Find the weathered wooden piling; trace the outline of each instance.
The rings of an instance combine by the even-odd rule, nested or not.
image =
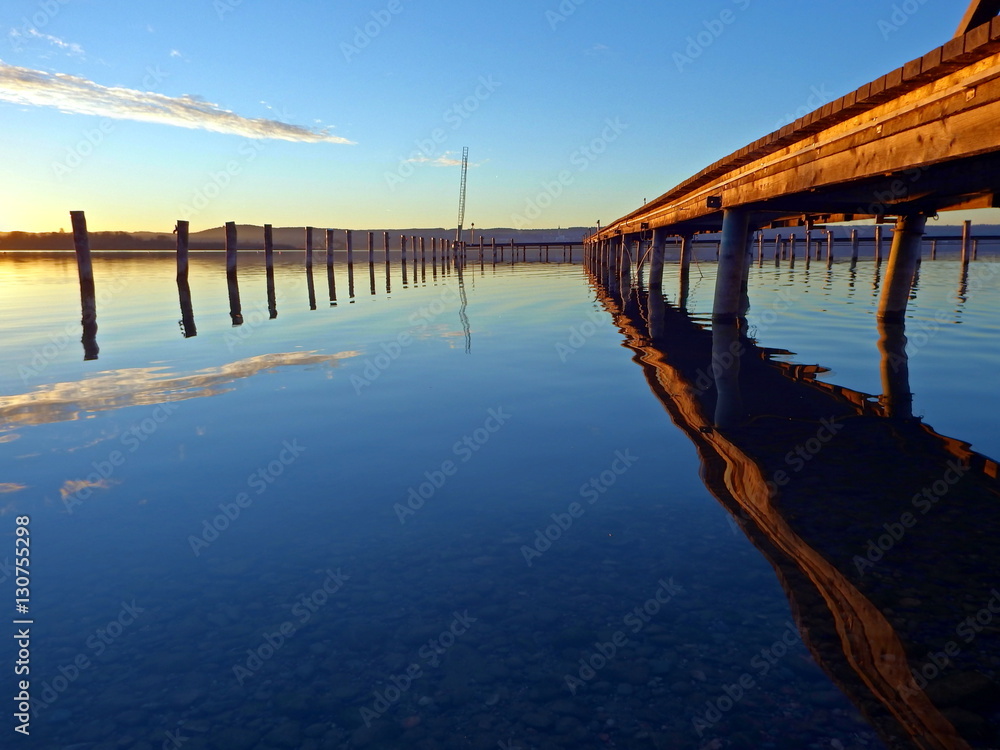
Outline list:
[[[383,232],[383,243],[384,255],[385,263],[387,267],[390,263],[390,239],[389,232],[385,231],[387,232]]]
[[[368,259],[369,265],[374,266],[375,261],[374,252],[374,232],[370,231],[367,234],[367,239]]]
[[[237,231],[235,222],[225,222],[225,237],[226,267],[227,273],[235,273],[237,270]]]
[[[189,222],[186,220],[178,220],[175,227],[176,241],[176,255],[177,269],[176,278],[178,281],[187,280],[189,273]]]
[[[649,286],[651,290],[660,290],[662,287],[662,282],[667,234],[665,228],[657,228],[653,230],[650,250],[651,256]]]
[[[778,233],[775,238],[774,261],[776,267],[780,266],[781,255],[782,249],[782,237],[780,233]]]
[[[348,284],[349,298],[353,300],[355,296],[354,269],[353,240],[352,235],[352,231],[348,229],[345,232],[345,241],[347,261],[348,271]]]
[[[931,260],[936,260],[937,254],[937,242],[939,242],[935,239],[931,241],[930,256]]]
[[[495,265],[497,261],[497,256],[496,241],[495,237],[491,238],[492,259],[492,263]]]
[[[749,223],[749,213],[742,209],[725,209],[724,213],[714,301],[712,314],[713,322],[734,322],[742,315],[741,305],[741,297],[743,273],[747,248],[747,238]]]
[[[405,235],[400,235],[400,241],[401,261],[404,268],[404,276],[405,274],[405,268],[407,260],[407,239]]]
[[[859,234],[857,229],[851,229],[851,269],[853,270],[857,264],[859,253]]]
[[[334,271],[334,229],[326,229],[326,250],[327,274],[330,304],[335,306],[337,301],[336,288],[336,281]]]
[[[89,236],[84,211],[70,211],[74,242],[74,246],[77,263],[79,279],[81,283],[93,283],[94,279],[91,255],[89,244]]]
[[[764,258],[764,234],[762,230],[758,230],[757,235],[757,242],[758,264],[759,268],[763,266]]]
[[[971,221],[965,220],[962,227],[961,252],[961,262],[963,266],[969,265],[970,255]]]
[[[89,244],[89,238],[84,211],[70,211],[81,296],[81,313],[82,335],[81,342],[84,347],[84,361],[97,360],[99,352],[99,348],[96,341],[97,327],[95,282]]]
[[[834,238],[832,230],[826,230],[827,240],[827,269],[832,268],[834,261]]]
[[[882,262],[883,254],[883,249],[882,245],[883,239],[882,225],[876,225],[874,231],[874,258],[876,265],[880,264]]]
[[[266,223],[263,229],[264,239],[265,261],[266,289],[268,304],[269,318],[274,320],[277,316],[276,299],[273,254],[273,234],[272,225]]]
[[[921,250],[921,244],[925,227],[926,217],[920,214],[900,216],[896,222],[884,286],[882,290],[877,314],[879,319],[891,322],[900,322],[904,320],[909,296]]]
[[[788,259],[790,268],[794,268],[796,256],[796,237],[795,233],[791,233],[789,238],[788,247]]]
[[[313,227],[305,227],[305,263],[307,268],[311,269],[313,265]]]

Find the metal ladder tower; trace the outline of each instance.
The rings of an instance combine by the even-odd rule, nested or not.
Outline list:
[[[461,176],[460,195],[458,219],[456,238],[456,242],[461,242],[465,211],[468,161],[468,147],[463,147],[463,152],[461,170]]]

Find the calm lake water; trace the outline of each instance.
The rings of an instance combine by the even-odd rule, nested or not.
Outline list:
[[[298,252],[276,255],[273,310],[269,310],[262,256],[246,253],[238,275],[242,325],[234,326],[223,261],[218,254],[191,255],[191,314],[183,321],[170,256],[96,257],[97,358],[83,358],[77,273],[73,254],[0,256],[0,450],[4,597],[14,606],[15,529],[30,517],[30,606],[30,655],[31,722],[24,747],[103,749],[436,748],[819,748],[996,747],[1000,741],[1000,594],[997,482],[1000,267],[982,252],[962,290],[956,261],[923,262],[904,334],[877,328],[878,271],[873,263],[753,268],[747,332],[710,331],[715,263],[693,263],[683,301],[677,265],[667,264],[662,295],[598,287],[578,263],[466,266],[403,276],[393,264],[388,294],[384,265],[355,267],[355,298],[338,263],[336,304],[331,306],[325,265],[315,266],[311,290]],[[3,688],[15,696],[19,677],[5,669]]]

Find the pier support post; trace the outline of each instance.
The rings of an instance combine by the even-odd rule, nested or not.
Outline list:
[[[851,229],[851,269],[854,270],[857,264],[859,252],[859,237],[857,229]]]
[[[919,214],[900,216],[896,222],[885,280],[882,290],[877,314],[879,319],[890,322],[901,322],[904,318],[920,251],[926,220],[925,216]]]
[[[961,248],[961,261],[963,266],[968,266],[970,258],[971,220],[967,220],[963,222]]]
[[[882,242],[883,234],[881,225],[876,225],[874,232],[874,257],[876,265],[880,264],[882,260]]]
[[[305,262],[307,268],[311,269],[313,265],[313,227],[305,227],[305,256],[306,254]]]
[[[666,231],[662,228],[657,228],[653,230],[651,248],[651,260],[649,285],[650,289],[660,290],[662,287],[662,281],[666,239]]]
[[[826,230],[827,240],[827,268],[831,269],[834,263],[834,238],[832,230]]]
[[[725,209],[724,214],[712,317],[714,322],[734,322],[741,316],[741,296],[743,273],[747,251],[749,216],[748,212],[742,209]]]
[[[352,300],[355,296],[354,283],[354,262],[353,249],[352,230],[345,230],[346,236],[345,240],[346,244],[346,252],[348,268],[348,276],[349,296]]]
[[[774,261],[775,267],[780,267],[781,252],[782,246],[782,237],[780,233],[777,233],[775,240]]]

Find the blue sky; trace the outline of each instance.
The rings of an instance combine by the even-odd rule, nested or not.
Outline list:
[[[471,149],[466,225],[548,227],[607,223],[658,195],[708,164],[798,116],[926,52],[950,38],[967,5],[963,0],[796,2],[789,0],[713,0],[656,4],[599,0],[459,2],[372,1],[182,0],[158,4],[100,0],[6,0],[0,19],[0,138],[5,150],[0,165],[0,230],[46,231],[67,227],[69,210],[86,209],[91,229],[170,231],[177,218],[188,218],[196,230],[231,221],[345,228],[455,226],[462,146]]]

